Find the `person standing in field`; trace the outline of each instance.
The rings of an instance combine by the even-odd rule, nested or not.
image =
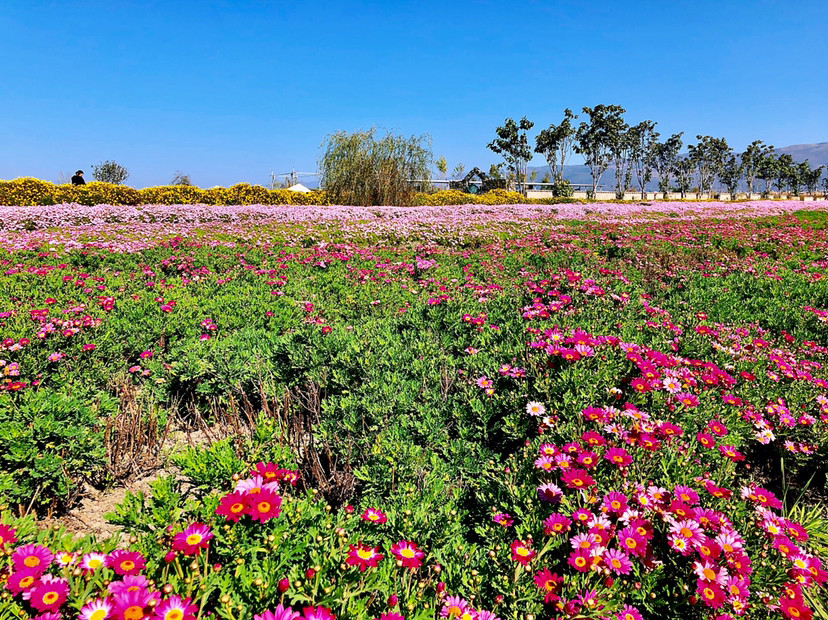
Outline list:
[[[84,172],[81,170],[77,170],[75,174],[71,178],[71,185],[84,185],[85,181],[83,177]]]

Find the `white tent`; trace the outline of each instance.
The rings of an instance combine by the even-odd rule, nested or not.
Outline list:
[[[287,189],[291,191],[306,193],[310,192],[311,190],[300,183],[296,183],[298,184],[293,185]]]

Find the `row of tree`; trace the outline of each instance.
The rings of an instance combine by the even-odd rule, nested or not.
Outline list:
[[[681,155],[683,131],[661,141],[654,121],[646,120],[631,126],[624,119],[625,109],[618,105],[597,105],[583,108],[583,121],[576,125],[577,115],[567,108],[560,124],[551,124],[536,136],[534,152],[544,156],[549,166],[553,182],[557,185],[565,184],[564,172],[566,163],[574,152],[582,156],[591,174],[593,196],[608,166],[614,165],[616,196],[621,198],[627,188],[636,187],[644,198],[647,185],[657,173],[659,190],[665,193],[675,190],[683,196],[695,186],[700,194],[711,194],[716,182],[733,196],[741,185],[751,193],[756,193],[757,181],[765,181],[762,193],[767,194],[774,188],[799,194],[804,187],[811,193],[817,192],[824,167],[812,168],[808,161],[798,163],[788,154],[777,155],[772,147],[756,139],[741,153],[736,153],[724,138],[696,135],[696,144],[688,145],[687,154]],[[504,124],[496,129],[496,138],[486,146],[503,157],[521,192],[525,189],[527,165],[533,155],[527,133],[535,124],[524,117],[518,122],[508,117]],[[822,184],[828,192],[828,178]]]

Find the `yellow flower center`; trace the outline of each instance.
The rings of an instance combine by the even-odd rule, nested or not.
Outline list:
[[[141,620],[144,616],[143,608],[136,605],[133,605],[125,610],[123,613],[124,620]]]
[[[202,540],[202,536],[199,534],[190,534],[186,539],[186,543],[191,546],[198,545]]]
[[[235,514],[237,514],[243,511],[245,507],[243,503],[236,503],[231,506],[230,511]]]
[[[136,564],[132,561],[130,560],[126,560],[121,563],[121,566],[122,570],[126,571],[130,571],[134,569]]]
[[[180,609],[174,609],[167,612],[164,617],[164,620],[183,620],[183,614]]]
[[[40,565],[41,562],[38,556],[27,556],[24,561],[24,565],[30,568],[36,567]]]
[[[258,505],[258,510],[261,512],[266,513],[264,512],[269,512],[271,508],[271,504],[268,502],[260,502]]]
[[[693,536],[693,532],[690,528],[686,527],[682,527],[680,531],[681,534],[686,538],[692,538]]]
[[[408,548],[405,548],[400,551],[400,555],[406,558],[413,558],[417,555],[416,554],[413,549]]]
[[[368,560],[372,558],[373,556],[373,551],[368,549],[359,549],[357,552],[357,556],[364,560]]]
[[[703,573],[706,579],[711,580],[715,579],[716,573],[712,569],[708,568],[707,568],[703,570]]]
[[[107,613],[106,609],[98,609],[89,616],[89,620],[103,620],[107,617]]]
[[[42,601],[47,605],[52,605],[58,600],[59,596],[57,592],[53,591],[49,591],[42,597]]]

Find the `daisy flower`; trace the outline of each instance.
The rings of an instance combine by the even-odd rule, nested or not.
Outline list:
[[[537,417],[541,417],[545,415],[546,411],[545,407],[542,403],[534,401],[530,401],[526,406],[526,412],[530,415]]]
[[[512,560],[521,564],[524,566],[528,565],[537,553],[532,549],[526,541],[520,540],[516,540],[511,544]]]
[[[187,527],[185,530],[176,534],[173,541],[173,550],[178,551],[186,555],[198,555],[202,549],[206,549],[209,544],[209,540],[213,538],[214,534],[210,531],[210,527],[204,524],[196,522]]]
[[[247,511],[253,520],[263,523],[279,516],[281,512],[282,497],[270,490],[264,489],[261,492],[247,496],[248,507]]]
[[[15,529],[8,525],[0,524],[0,551],[6,550],[5,549],[6,544],[11,545],[17,542],[16,531]]]
[[[398,542],[392,546],[391,553],[401,562],[404,567],[409,567],[416,568],[422,565],[422,561],[426,553],[419,549],[415,543],[403,540]]]
[[[107,565],[107,557],[105,554],[97,552],[90,552],[83,556],[79,565],[85,571],[92,572]]]
[[[371,547],[360,542],[358,545],[351,544],[349,552],[345,562],[349,565],[358,567],[361,572],[365,572],[368,567],[376,567],[379,561],[383,559],[384,555],[379,552],[379,548]]]
[[[569,530],[572,522],[567,516],[555,513],[545,519],[543,523],[544,527],[544,533],[548,535],[553,535],[565,533]]]
[[[558,595],[565,580],[556,573],[550,572],[548,568],[545,568],[536,574],[534,578],[537,587],[545,594],[544,603],[560,600]]]
[[[300,613],[296,611],[293,611],[291,607],[285,607],[281,604],[279,604],[274,611],[267,610],[260,614],[254,615],[254,620],[298,620],[300,617]]]
[[[367,508],[360,517],[368,523],[383,524],[387,522],[387,516],[381,511],[377,509],[371,508]]]
[[[568,488],[578,489],[591,487],[596,484],[595,480],[584,470],[580,469],[564,469],[562,477],[563,481]]]
[[[35,570],[39,573],[43,573],[53,561],[54,555],[49,549],[41,545],[33,544],[27,544],[17,547],[13,552],[11,557],[15,570],[31,569]]]
[[[223,496],[215,512],[218,515],[225,516],[228,521],[237,522],[246,514],[248,505],[245,493],[234,491]]]
[[[125,575],[121,581],[112,581],[108,587],[108,592],[114,596],[119,596],[128,592],[139,591],[147,591],[149,586],[148,578],[143,575]]]
[[[336,617],[329,608],[322,606],[316,607],[307,607],[303,608],[303,616],[304,620],[335,620]]]
[[[105,620],[110,617],[113,611],[113,603],[107,599],[96,599],[87,603],[81,608],[78,620]]]
[[[616,574],[629,574],[632,568],[632,562],[627,554],[617,549],[611,549],[604,553],[603,558],[604,563],[610,571]]]
[[[107,565],[113,568],[116,573],[120,575],[134,575],[142,571],[146,566],[145,560],[142,554],[136,551],[116,550],[109,554],[107,561]]]
[[[161,620],[195,620],[195,615],[198,611],[198,606],[191,604],[191,598],[182,599],[179,595],[172,595],[156,606],[154,610],[154,619]]]
[[[37,570],[33,568],[26,568],[14,572],[9,575],[6,587],[15,594],[19,594],[32,588],[39,580],[41,573]]]
[[[469,603],[459,596],[447,596],[441,609],[440,614],[441,617],[450,619],[459,618],[471,609]]]
[[[621,610],[617,612],[615,616],[616,620],[643,620],[643,618],[639,611],[634,606],[628,605],[624,605]]]
[[[67,600],[69,592],[69,585],[67,580],[63,579],[51,579],[49,580],[40,580],[31,591],[31,595],[29,601],[30,605],[39,611],[44,612],[50,611],[53,612],[57,611],[63,603]]]

